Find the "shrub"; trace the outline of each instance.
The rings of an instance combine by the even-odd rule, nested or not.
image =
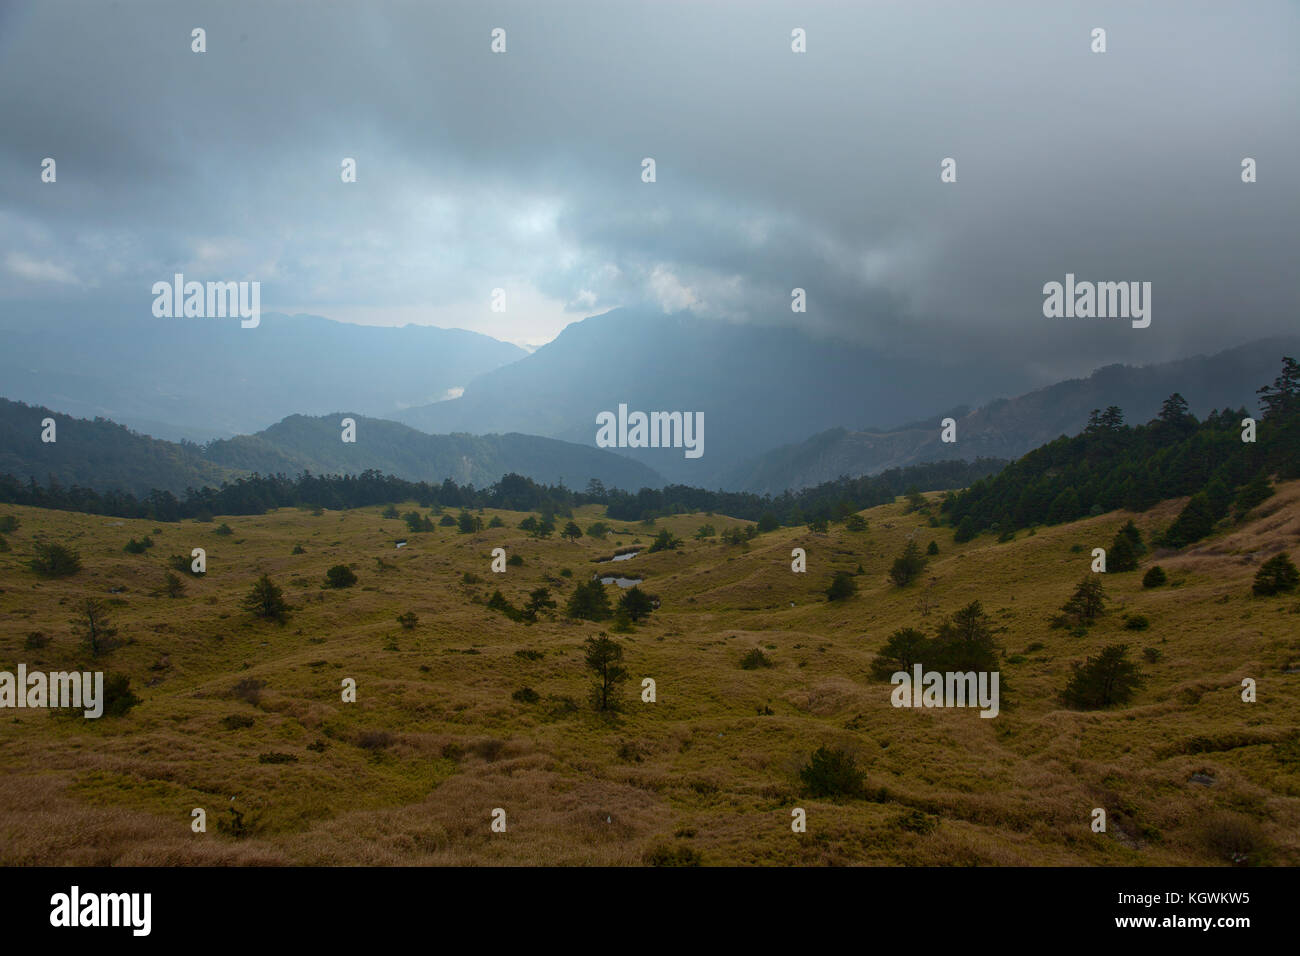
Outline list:
[[[769,668],[774,666],[774,662],[759,648],[753,648],[746,653],[740,660],[740,668],[747,670],[753,670],[763,668]]]
[[[845,600],[857,593],[857,585],[850,573],[845,571],[837,571],[825,591],[828,601]]]
[[[299,761],[295,755],[282,752],[263,752],[258,755],[258,762],[261,764],[278,764],[293,763]]]
[[[1252,590],[1256,596],[1271,596],[1281,593],[1288,593],[1300,586],[1300,572],[1287,553],[1281,552],[1261,565],[1255,577]]]
[[[597,521],[588,527],[586,534],[590,537],[599,540],[603,540],[608,534],[610,530],[608,525],[601,521]]]
[[[169,571],[165,574],[163,586],[163,592],[170,598],[176,598],[182,596],[186,589],[186,583],[174,573]]]
[[[266,681],[255,678],[243,678],[230,690],[230,696],[243,700],[255,706],[260,703],[262,691],[267,687]]]
[[[168,558],[168,565],[176,571],[180,571],[193,577],[202,577],[202,572],[196,572],[193,567],[193,560],[189,557],[182,555],[173,555]]]
[[[140,554],[154,546],[154,542],[149,536],[145,536],[142,540],[137,541],[133,536],[123,548],[127,553]]]
[[[915,541],[908,541],[903,553],[894,561],[889,573],[890,578],[896,585],[903,587],[912,582],[921,572],[925,568],[926,561]]]
[[[1267,850],[1267,845],[1260,828],[1254,821],[1238,814],[1220,813],[1208,819],[1201,834],[1207,849],[1218,859],[1235,865],[1242,866],[1260,862]]]
[[[366,730],[359,733],[356,740],[356,745],[363,749],[374,751],[385,749],[393,745],[395,739],[392,734],[385,730]]]
[[[381,514],[381,517],[387,519],[396,519],[400,518],[400,514],[395,504],[390,504],[385,507]]]
[[[34,631],[27,634],[23,647],[27,650],[38,650],[46,647],[49,643],[49,639],[42,632]]]
[[[457,519],[452,517],[450,514],[444,514],[440,519],[438,523],[439,526],[447,527],[456,526],[457,524]]]
[[[229,525],[224,522],[214,530],[214,533],[219,535],[226,536],[233,534],[233,529],[231,529]]]
[[[225,730],[233,730],[244,729],[253,726],[256,721],[251,716],[240,714],[225,715],[221,720],[221,724]]]
[[[648,550],[649,554],[661,551],[673,550],[681,545],[681,540],[677,538],[667,529],[661,529],[652,542]]]
[[[1143,650],[1143,659],[1148,663],[1155,664],[1162,658],[1162,653],[1158,648],[1148,647]]]
[[[498,516],[493,516],[487,526],[490,529],[500,528],[505,526],[504,521]]]
[[[832,749],[822,746],[811,755],[809,764],[800,770],[799,776],[810,797],[834,797],[838,796],[853,797],[861,795],[864,789],[864,776],[857,766],[855,757],[843,749]]]
[[[667,844],[660,844],[647,851],[643,856],[643,861],[647,866],[662,867],[697,867],[702,865],[702,854],[696,849],[688,845],[679,843],[671,845]]]
[[[140,698],[130,690],[130,680],[127,676],[119,674],[106,675],[103,693],[104,699],[103,716],[120,717],[125,715],[128,711],[141,702]]]
[[[868,528],[868,522],[862,515],[855,513],[851,513],[845,519],[845,527],[847,531],[858,533],[865,532]]]
[[[396,620],[403,629],[410,630],[414,629],[418,623],[418,616],[412,612],[407,612],[397,616]]]
[[[936,540],[931,540],[926,550],[926,554],[929,556],[934,556],[939,554],[939,548]]]
[[[508,566],[516,567],[524,565],[525,562],[522,556],[518,554],[513,554],[508,557],[507,562]]]
[[[1084,664],[1074,662],[1073,672],[1062,695],[1066,704],[1079,709],[1098,709],[1128,702],[1145,681],[1138,668],[1127,656],[1127,644],[1107,645],[1097,658],[1088,658]]]
[[[1150,624],[1149,619],[1143,615],[1125,615],[1124,620],[1124,628],[1130,630],[1146,630]]]
[[[918,809],[913,808],[904,812],[893,821],[899,829],[924,835],[932,832],[938,827],[938,818],[930,815]]]
[[[17,531],[20,526],[20,521],[16,516],[10,515],[0,516],[0,533],[12,533]]]
[[[298,555],[305,554],[306,552],[305,548],[300,544],[296,544],[292,550],[291,555]]]
[[[338,564],[329,568],[326,574],[325,587],[338,589],[350,587],[356,584],[358,578],[353,571],[344,564]]]
[[[1143,577],[1142,584],[1144,588],[1154,588],[1164,585],[1167,581],[1167,576],[1165,571],[1159,565],[1155,565],[1148,570]]]
[[[512,693],[512,699],[519,702],[527,704],[532,704],[537,703],[540,699],[540,695],[530,687],[524,687],[517,690]]]
[[[30,566],[39,576],[52,578],[65,577],[75,574],[82,569],[80,556],[76,551],[62,545],[49,543],[35,545],[35,555],[30,562]]]
[[[488,607],[503,614],[512,620],[519,620],[522,616],[521,612],[498,589],[495,590],[487,603]]]

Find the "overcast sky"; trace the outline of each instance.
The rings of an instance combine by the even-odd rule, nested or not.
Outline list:
[[[179,271],[196,280],[260,280],[264,311],[310,312],[357,323],[459,326],[520,343],[542,344],[572,320],[617,306],[648,303],[743,322],[786,323],[899,350],[1015,354],[1047,380],[1107,362],[1170,358],[1300,327],[1296,278],[1300,191],[1300,5],[1293,2],[948,3],[570,2],[480,3],[0,2],[0,310],[28,301],[82,305],[88,315],[150,310],[150,285]],[[1082,279],[1152,282],[1153,325],[1043,318],[1041,286],[1070,272]],[[807,289],[808,313],[790,312],[790,288]],[[1259,182],[1241,183],[1241,158],[1257,159]],[[939,182],[942,158],[957,159],[957,183]],[[358,183],[340,182],[342,158],[357,159]],[[57,159],[57,184],[40,183],[40,162]],[[1090,52],[1092,28],[1106,28],[1108,52]],[[191,28],[206,29],[207,53],[191,53]],[[791,29],[807,30],[807,53],[791,53]],[[506,29],[507,53],[489,51],[494,27]],[[642,158],[656,159],[657,183],[641,182]],[[505,314],[489,310],[495,287],[507,289]]]

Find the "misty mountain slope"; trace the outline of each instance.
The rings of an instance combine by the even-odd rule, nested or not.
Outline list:
[[[988,394],[989,382],[1020,384],[1023,373],[1012,370],[993,380],[986,369],[967,367],[944,368],[932,360],[900,359],[845,342],[819,340],[798,329],[736,324],[698,318],[688,311],[669,315],[653,309],[619,309],[569,325],[560,336],[528,357],[474,379],[460,399],[402,411],[391,417],[428,432],[467,431],[477,433],[515,430],[594,445],[597,413],[628,404],[628,410],[704,412],[704,456],[686,460],[682,449],[621,449],[623,453],[649,464],[670,480],[709,487],[753,455],[831,427],[870,421],[886,426],[915,419],[919,410],[952,405]]]
[[[583,488],[592,477],[612,487],[635,488],[663,485],[663,478],[644,465],[607,451],[530,435],[428,435],[402,424],[342,412],[318,417],[294,415],[256,434],[211,443],[204,454],[209,461],[226,467],[265,473],[358,473],[371,469],[413,481],[441,482],[445,478],[482,487],[513,471],[544,483],[564,481],[572,487]],[[340,421],[347,416],[356,421],[356,442],[343,443]]]
[[[74,415],[107,417],[160,438],[202,440],[251,432],[293,414],[325,414],[343,406],[376,417],[389,416],[404,407],[435,402],[480,374],[528,355],[523,349],[473,332],[424,326],[384,327],[351,325],[316,316],[264,313],[258,328],[242,329],[238,319],[154,318],[144,297],[137,313],[108,319],[7,304],[0,319],[7,347],[0,357],[0,380],[8,397],[58,407]]]
[[[1090,377],[1062,382],[1014,398],[994,401],[957,419],[957,443],[940,442],[940,415],[934,415],[932,426],[919,425],[892,431],[826,430],[802,442],[773,450],[730,472],[723,481],[726,487],[760,493],[812,486],[842,475],[873,474],[892,467],[951,458],[971,460],[981,457],[1013,459],[1060,436],[1082,432],[1091,411],[1117,404],[1130,424],[1143,423],[1156,416],[1164,399],[1177,391],[1188,400],[1192,413],[1202,416],[1215,409],[1246,407],[1248,412],[1257,412],[1256,389],[1273,380],[1281,355],[1300,353],[1300,338],[1274,338],[1255,342],[1212,355],[1141,367],[1113,365],[1097,370]]]
[[[123,490],[142,498],[155,488],[182,493],[187,486],[217,485],[237,475],[230,469],[205,459],[197,446],[177,444],[139,435],[112,421],[79,419],[41,406],[33,406],[0,398],[0,474],[11,474],[25,482],[31,478],[43,486],[51,475],[65,487],[76,485],[102,491]],[[55,442],[41,442],[42,420],[48,417],[55,419]]]
[[[216,486],[250,472],[295,475],[301,472],[355,474],[371,469],[414,481],[440,482],[446,478],[485,487],[511,471],[549,484],[561,481],[581,489],[593,476],[611,488],[661,487],[663,478],[642,464],[607,451],[529,435],[428,435],[400,424],[356,415],[357,442],[342,443],[339,423],[344,413],[320,417],[292,416],[255,435],[217,441],[204,448],[188,443],[174,443],[140,435],[113,421],[79,419],[41,407],[0,399],[0,472],[44,485],[51,474],[63,486],[79,485],[105,492],[121,489],[142,498],[155,488],[181,495],[188,487]],[[41,443],[41,420],[55,418],[57,442]]]

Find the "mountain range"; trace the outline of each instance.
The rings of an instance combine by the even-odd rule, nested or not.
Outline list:
[[[126,491],[141,497],[156,488],[180,495],[189,487],[216,486],[245,474],[356,473],[372,469],[412,481],[442,482],[446,478],[484,488],[512,471],[544,483],[583,488],[592,477],[611,487],[637,488],[663,485],[663,478],[639,462],[599,449],[530,435],[427,435],[398,423],[342,413],[315,417],[294,415],[256,434],[199,445],[189,442],[176,443],[143,436],[107,419],[82,420],[42,407],[0,399],[0,473],[45,484],[51,476],[64,486],[78,485],[101,491]],[[341,420],[349,416],[355,421],[356,442],[342,442]],[[54,419],[54,442],[42,442],[43,420]]]
[[[1185,397],[1192,412],[1202,417],[1214,410],[1244,407],[1250,415],[1257,412],[1255,389],[1273,379],[1281,356],[1300,354],[1300,337],[1261,340],[1215,354],[1146,366],[1109,365],[1084,378],[1069,380],[1010,399],[1000,399],[974,410],[958,408],[925,421],[887,431],[835,428],[761,455],[728,474],[721,484],[730,489],[766,493],[813,486],[843,475],[863,475],[922,462],[985,457],[1012,460],[1062,435],[1072,436],[1082,431],[1092,410],[1120,406],[1128,423],[1141,424],[1155,418],[1165,398],[1177,391]],[[951,415],[956,423],[956,443],[941,442],[940,422]]]
[[[90,418],[105,417],[161,439],[203,441],[254,432],[292,414],[321,415],[346,407],[370,416],[390,418],[404,406],[425,405],[448,396],[479,375],[528,355],[524,349],[474,332],[413,325],[398,328],[354,325],[314,316],[264,313],[257,329],[242,329],[238,321],[185,318],[162,319],[109,309],[94,318],[49,307],[7,303],[0,318],[6,348],[0,358],[0,395]]]

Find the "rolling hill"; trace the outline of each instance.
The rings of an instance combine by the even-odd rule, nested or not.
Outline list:
[[[529,435],[429,435],[400,424],[353,415],[357,423],[357,443],[341,442],[341,413],[323,417],[292,416],[257,434],[216,441],[204,447],[191,443],[173,443],[138,434],[112,421],[78,419],[46,408],[0,399],[0,473],[44,484],[51,475],[63,486],[78,485],[100,491],[126,491],[142,498],[155,488],[179,495],[189,487],[215,486],[244,474],[359,473],[371,469],[415,481],[440,482],[445,479],[485,486],[512,471],[552,485],[562,480],[581,488],[593,477],[612,487],[659,486],[663,480],[646,466],[608,451]],[[56,442],[41,442],[41,421],[48,416],[56,420]]]

